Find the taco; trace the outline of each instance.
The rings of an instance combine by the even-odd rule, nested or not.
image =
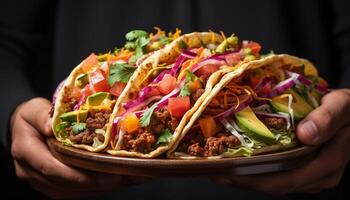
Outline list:
[[[110,141],[111,113],[113,112],[116,101],[123,91],[130,78],[137,68],[149,63],[152,58],[153,52],[164,47],[179,36],[182,31],[178,30],[173,34],[167,34],[156,27],[158,33],[150,34],[141,30],[132,31],[126,34],[126,38],[127,42],[123,48],[105,54],[97,55],[93,53],[88,57],[73,70],[65,81],[61,83],[54,96],[54,109],[52,125],[56,138],[64,144],[95,152],[104,149]]]
[[[127,85],[125,91],[117,101],[114,115],[111,143],[112,150],[106,151],[113,155],[135,157],[152,158],[160,155],[169,149],[177,140],[188,121],[196,110],[200,107],[201,103],[225,74],[230,72],[244,63],[260,58],[260,51],[261,47],[258,43],[251,41],[246,41],[240,42],[234,34],[228,37],[211,32],[196,32],[181,36],[166,47],[158,51],[154,56],[152,62],[142,66],[134,73]]]
[[[309,61],[285,54],[279,55],[270,55],[264,58],[241,65],[238,69],[226,74],[201,104],[200,108],[195,112],[180,134],[175,143],[167,153],[167,157],[183,159],[205,159],[244,156],[248,156],[282,150],[294,147],[298,144],[295,134],[295,128],[298,122],[319,105],[321,98],[327,91],[327,83],[319,77],[316,68]]]

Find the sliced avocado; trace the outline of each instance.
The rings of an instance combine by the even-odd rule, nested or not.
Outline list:
[[[68,112],[61,115],[60,114],[60,118],[62,121],[75,122],[76,122],[78,117],[79,117],[79,121],[86,121],[87,116],[88,112],[87,110],[76,110],[74,111]]]
[[[88,105],[93,106],[100,106],[103,102],[106,99],[110,99],[110,94],[106,92],[98,92],[88,97],[87,100]]]
[[[259,120],[254,113],[252,109],[249,106],[238,112],[235,115],[238,125],[244,130],[247,135],[258,140],[260,140],[268,144],[274,143],[276,142],[274,134],[264,125],[264,123]]]
[[[77,76],[75,83],[76,86],[80,88],[82,88],[87,84],[89,83],[89,78],[88,73],[83,73],[85,74],[79,74],[81,75]]]
[[[303,98],[293,90],[291,89],[286,92],[292,95],[293,97],[293,101],[291,106],[293,110],[294,118],[295,120],[299,120],[303,118],[309,113],[313,110],[313,107],[307,103],[305,99]],[[289,113],[288,112],[288,98],[282,98],[274,97],[271,102],[271,107],[272,105],[273,109],[279,112]]]

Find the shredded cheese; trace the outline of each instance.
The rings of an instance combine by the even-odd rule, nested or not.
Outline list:
[[[215,44],[215,33],[211,30],[209,29],[210,34],[211,32],[211,42]]]
[[[293,98],[292,94],[283,94],[277,97],[278,98],[282,98],[280,99],[287,98],[288,98],[288,112],[290,116],[291,120],[291,123],[293,128],[295,127],[294,124],[294,112],[292,106]]]
[[[174,40],[180,37],[182,31],[180,29],[176,28],[176,30],[174,34],[170,34],[172,35],[171,39],[172,37],[172,40]]]
[[[223,31],[220,31],[220,33],[224,40],[226,40],[226,37]]]
[[[172,67],[172,65],[169,65],[165,67],[156,67],[151,69],[144,78],[141,82],[142,83],[146,80],[147,80],[148,77],[155,71],[161,69],[171,69]]]

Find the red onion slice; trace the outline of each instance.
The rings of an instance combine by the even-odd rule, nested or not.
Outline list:
[[[298,79],[298,74],[293,74],[291,77],[279,83],[273,88],[271,92],[268,96],[271,97],[277,96],[277,95],[281,94],[287,90],[293,87],[296,83],[297,77]]]
[[[248,106],[249,106],[252,101],[252,98],[250,97],[245,100],[246,101],[241,102],[239,106],[238,107],[238,108],[233,107],[221,113],[220,113],[213,117],[215,119],[225,118],[229,117],[238,112],[242,110]]]
[[[63,87],[65,83],[66,79],[65,79],[60,82],[55,90],[55,91],[52,97],[52,103],[55,104],[57,97],[58,94]]]

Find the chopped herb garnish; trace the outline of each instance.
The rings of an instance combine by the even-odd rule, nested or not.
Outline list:
[[[171,140],[173,137],[173,136],[170,131],[169,129],[164,129],[161,133],[155,145],[164,144],[168,144]]]
[[[194,81],[197,77],[195,74],[188,70],[186,72],[186,82]]]
[[[117,63],[110,66],[109,74],[108,78],[108,82],[110,86],[113,86],[115,82],[119,82],[120,81],[124,83],[127,83],[132,75],[136,69],[136,68],[128,64],[124,63]]]
[[[158,40],[160,42],[164,45],[169,44],[172,40],[168,37],[164,36],[160,36]]]
[[[56,133],[63,138],[66,138],[68,136],[66,130],[66,128],[70,126],[70,123],[65,121],[63,122],[62,122],[56,125],[55,128]]]
[[[191,92],[188,85],[187,84],[183,87],[182,88],[180,92],[179,96],[188,96],[192,93]]]
[[[72,125],[73,125],[72,128],[73,134],[75,134],[75,135],[85,130],[86,128],[86,123],[79,123],[73,122]]]
[[[191,91],[188,85],[191,82],[196,81],[194,80],[198,77],[196,75],[191,72],[192,71],[187,70],[185,75],[186,79],[185,80],[185,84],[182,88],[179,95],[182,96],[189,96],[191,93]]]
[[[126,39],[128,40],[125,45],[124,47],[129,50],[134,51],[135,51],[134,55],[131,57],[130,57],[129,61],[130,63],[134,63],[147,52],[146,45],[150,42],[149,35],[148,33],[142,30],[135,30],[126,34]]]
[[[151,118],[155,108],[156,108],[158,104],[157,103],[153,104],[149,109],[148,107],[148,110],[143,113],[140,119],[141,126],[144,127],[148,126],[150,123]]]
[[[141,30],[135,30],[128,32],[125,37],[126,37],[126,40],[131,41],[135,40],[142,37],[148,37],[149,34],[145,31]]]

